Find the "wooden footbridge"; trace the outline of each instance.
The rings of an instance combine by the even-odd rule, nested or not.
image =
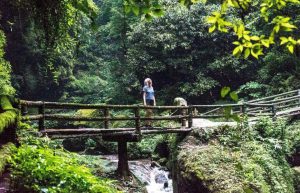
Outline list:
[[[280,117],[300,114],[300,90],[295,90],[289,92],[236,104],[208,105],[170,106],[153,106],[129,105],[84,104],[65,103],[38,101],[32,101],[20,100],[18,107],[21,111],[21,121],[38,121],[39,134],[53,138],[64,138],[90,136],[102,136],[103,140],[118,142],[118,151],[119,155],[118,172],[124,176],[129,175],[127,153],[127,142],[137,142],[141,140],[144,135],[153,134],[181,133],[186,134],[196,127],[204,127],[195,120],[200,119],[224,119],[224,112],[228,112],[232,115],[247,116],[249,121],[262,116]],[[81,122],[95,122],[100,126],[96,128],[74,127],[74,124],[62,124],[65,126],[53,127],[54,123],[60,122],[68,123]],[[97,111],[97,116],[84,116],[75,114],[81,109],[91,109]],[[114,128],[112,123],[126,121],[130,126],[127,128]],[[152,117],[145,117],[145,111],[153,111]],[[148,126],[144,126],[146,121],[151,121],[154,127]],[[178,125],[171,127],[160,127],[160,125],[169,125]],[[127,111],[126,116],[119,113]],[[160,123],[164,120],[164,124]],[[168,124],[172,122],[176,124]]]

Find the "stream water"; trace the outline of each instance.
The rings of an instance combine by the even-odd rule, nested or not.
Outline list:
[[[139,160],[129,161],[129,168],[133,175],[143,183],[146,187],[148,193],[173,193],[172,178],[171,180],[169,171],[166,171],[161,167],[156,164],[152,164],[154,163],[150,160],[148,159],[142,159],[144,160]],[[110,156],[104,156],[104,158],[108,160],[114,164],[116,168],[118,159],[117,156],[113,155],[108,155]]]

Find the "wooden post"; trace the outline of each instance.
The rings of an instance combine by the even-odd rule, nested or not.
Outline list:
[[[108,121],[109,115],[109,109],[108,108],[104,108],[104,116],[106,119],[104,122],[104,128],[107,129],[109,128],[109,119]]]
[[[141,130],[140,115],[140,109],[138,106],[135,110],[135,119],[136,117],[135,121],[136,133],[140,135],[141,135]]]
[[[193,125],[193,118],[192,111],[192,107],[189,107],[188,110],[188,116],[189,114],[188,122],[188,126],[190,129]]]
[[[182,127],[186,127],[186,118],[185,117],[181,119],[181,121]],[[182,109],[181,112],[182,116],[186,116],[186,109]]]
[[[38,110],[39,114],[43,115],[41,116],[43,117],[39,119],[39,131],[41,131],[45,130],[45,105],[43,101],[43,104],[41,106],[40,105]]]
[[[128,177],[130,175],[128,162],[127,147],[127,142],[123,140],[119,141],[118,142],[118,159],[119,157],[118,163],[118,167],[117,172],[120,176],[124,177]]]
[[[273,103],[272,108],[271,106],[273,120],[276,120],[276,107]]]
[[[21,115],[24,116],[28,114],[28,109],[27,105],[21,105]]]
[[[242,110],[242,114],[245,115],[247,115],[247,106],[244,102],[242,106],[241,105]]]
[[[299,88],[298,92],[299,104],[300,102],[300,90]]]

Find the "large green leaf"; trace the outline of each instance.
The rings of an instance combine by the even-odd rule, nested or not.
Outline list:
[[[231,90],[230,87],[223,87],[221,90],[221,97],[224,98],[230,91]]]
[[[230,92],[230,98],[235,101],[237,102],[238,100],[238,96],[236,92],[235,91],[231,91],[233,92]]]

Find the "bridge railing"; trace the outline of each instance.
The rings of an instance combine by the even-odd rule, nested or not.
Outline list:
[[[94,133],[117,132],[131,132],[134,130],[136,134],[140,135],[143,133],[158,133],[162,131],[157,128],[148,128],[148,131],[141,131],[142,123],[146,121],[161,121],[165,120],[170,121],[174,121],[179,120],[181,123],[181,129],[193,127],[193,118],[226,118],[225,114],[238,115],[246,115],[250,117],[269,116],[273,117],[278,116],[285,116],[292,113],[289,111],[294,108],[299,112],[300,102],[300,90],[295,90],[280,94],[253,100],[251,100],[245,103],[231,104],[205,105],[175,106],[154,106],[132,105],[117,105],[95,104],[60,103],[59,102],[29,101],[21,100],[20,102],[22,115],[22,120],[37,120],[39,129],[42,133],[46,133],[45,121],[49,120],[62,121],[77,121],[100,122],[104,125],[102,130],[90,128],[90,132]],[[89,109],[100,110],[101,114],[93,117],[70,114],[65,113],[66,110],[78,110],[81,109]],[[110,123],[116,121],[130,121],[134,123],[134,128],[111,128]],[[122,116],[114,116],[112,115],[115,110],[130,110],[132,115]],[[80,132],[86,132],[86,129],[66,130],[61,129],[60,131],[65,133]],[[158,114],[157,111],[179,111],[176,115],[169,114],[165,115]],[[155,115],[149,116],[143,116],[143,111],[154,110],[156,111]],[[36,108],[38,112],[28,115],[28,108]],[[170,128],[169,132],[175,132],[174,128]],[[56,130],[52,130],[53,133],[57,132]],[[47,134],[51,130],[47,129]]]
[[[21,106],[22,120],[37,120],[39,129],[43,133],[57,133],[61,132],[70,134],[71,133],[85,133],[89,130],[89,134],[93,133],[124,132],[130,132],[135,131],[136,134],[140,135],[142,134],[141,127],[143,121],[161,121],[165,120],[170,121],[181,121],[181,129],[193,127],[193,118],[225,118],[224,113],[230,111],[229,114],[238,114],[236,115],[246,114],[250,117],[265,116],[276,116],[276,109],[274,104],[256,103],[229,104],[215,105],[201,105],[179,106],[153,106],[131,105],[117,105],[95,104],[60,103],[59,102],[29,101],[21,100],[20,102]],[[74,121],[101,122],[103,125],[103,129],[96,128],[82,129],[53,129],[45,128],[45,120],[58,121]],[[89,116],[76,115],[64,112],[54,112],[58,110],[64,111],[67,110],[78,110],[80,109],[91,109],[100,110],[101,114],[93,117]],[[149,110],[149,109],[157,111],[180,111],[175,115],[161,115],[156,113],[150,117],[142,116],[142,111]],[[130,121],[134,123],[134,128],[112,128],[110,123],[116,121]],[[112,116],[114,110],[131,110],[131,115],[123,116]],[[162,131],[155,127],[142,132],[145,133],[158,133]],[[28,108],[34,108],[38,110],[34,113],[28,114]],[[168,131],[164,130],[165,133],[169,131],[174,132],[179,130],[171,130],[177,128],[168,128]]]
[[[247,115],[248,117],[269,116],[275,116],[276,112],[276,110],[273,104],[266,104],[246,103],[240,103],[242,104],[237,104],[207,105],[194,105],[190,106],[190,107],[194,113],[193,114],[192,118],[222,118],[226,117],[225,114],[236,115]]]
[[[37,120],[38,122],[39,131],[43,133],[57,133],[61,132],[70,134],[71,133],[83,133],[87,131],[87,129],[45,129],[45,121],[49,120],[64,121],[78,121],[103,122],[104,128],[102,129],[94,128],[89,128],[89,134],[94,133],[123,132],[131,132],[134,130],[136,134],[140,135],[142,134],[141,127],[141,123],[144,121],[158,121],[167,120],[172,121],[179,120],[181,123],[181,129],[185,130],[184,129],[188,127],[192,127],[192,115],[190,107],[180,106],[153,106],[131,105],[117,105],[95,104],[87,104],[65,103],[52,102],[36,101],[29,101],[21,100],[20,102],[21,106],[22,120]],[[76,110],[83,109],[95,109],[100,111],[103,113],[99,116],[91,117],[86,116],[72,115],[64,113],[54,113],[48,110],[65,110],[70,109]],[[152,115],[151,117],[141,116],[141,112],[149,109],[154,110],[162,110],[177,111],[181,112],[177,115]],[[135,128],[111,128],[110,123],[115,121],[130,121],[134,122]],[[120,117],[116,116],[112,116],[112,110],[129,110],[133,111],[134,116],[124,116]],[[148,134],[160,132],[160,131],[155,130],[155,127],[142,132]],[[28,108],[33,108],[38,109],[37,114],[28,114]],[[175,132],[181,130],[173,130],[177,128],[169,128],[168,131],[164,129],[164,132]]]
[[[283,93],[276,95],[271,96],[253,100],[249,101],[249,103],[262,104],[272,104],[278,113],[277,115],[279,116],[283,116],[293,110],[292,108],[299,108],[300,106],[300,90],[294,90],[292,91],[291,91]],[[253,108],[251,111],[254,112],[258,109]],[[288,110],[289,108],[289,111],[285,111]]]

